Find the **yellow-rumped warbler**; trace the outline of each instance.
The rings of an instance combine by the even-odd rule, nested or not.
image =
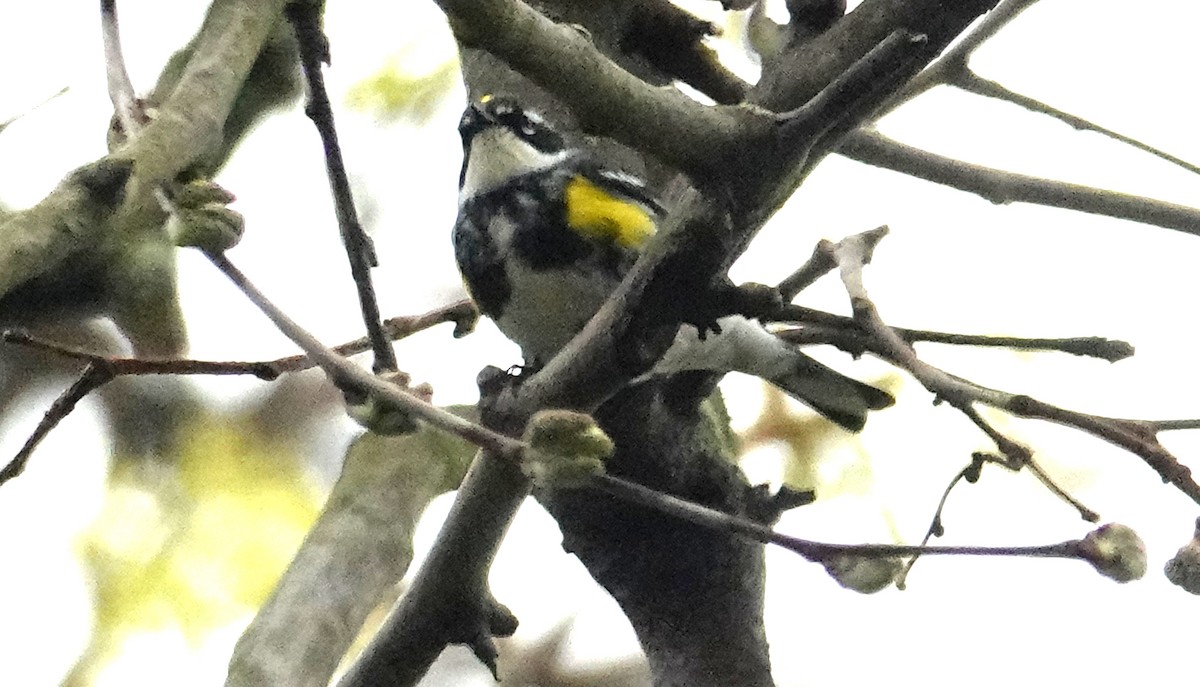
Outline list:
[[[545,363],[584,327],[635,261],[639,250],[654,232],[663,210],[638,178],[604,169],[584,150],[567,146],[564,137],[538,117],[507,98],[489,97],[467,109],[459,125],[465,152],[460,180],[459,213],[453,234],[456,257],[466,285],[482,313],[493,319],[502,333],[519,345],[529,365]],[[742,372],[764,378],[845,428],[861,429],[868,411],[889,406],[893,400],[889,394],[824,366],[767,331],[761,324],[738,315],[717,319],[720,331],[700,338],[695,327],[684,324],[671,348],[647,376],[689,371]]]

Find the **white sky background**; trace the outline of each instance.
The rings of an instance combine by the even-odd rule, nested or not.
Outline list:
[[[922,347],[926,359],[973,379],[1083,411],[1128,417],[1198,416],[1193,321],[1200,239],[1162,229],[1028,206],[996,207],[980,199],[832,157],[765,231],[733,272],[735,279],[776,282],[808,255],[814,242],[888,223],[892,228],[866,278],[883,316],[898,326],[1032,336],[1104,335],[1134,342],[1138,356],[1115,365],[1070,357]],[[936,684],[1154,684],[1190,674],[1196,600],[1164,582],[1160,567],[1191,534],[1196,506],[1158,480],[1138,459],[1070,431],[1014,421],[1003,426],[1034,445],[1045,465],[1091,507],[1140,531],[1151,553],[1147,580],[1119,587],[1077,562],[926,559],[916,566],[909,590],[864,597],[840,590],[818,567],[771,549],[768,626],[780,685],[872,684],[882,680]],[[982,75],[1193,161],[1200,161],[1193,96],[1194,36],[1200,9],[1180,0],[1044,0],[978,53],[973,65]],[[100,506],[106,445],[86,402],[38,451],[27,473],[0,492],[0,685],[54,685],[87,638],[88,589],[73,558],[72,541]],[[337,236],[316,134],[298,109],[276,116],[250,136],[219,180],[237,194],[249,229],[232,257],[269,295],[327,342],[354,339],[361,328]],[[65,85],[72,90],[0,134],[0,200],[16,208],[35,203],[68,171],[103,154],[108,115],[95,2],[64,0],[0,5],[0,120],[19,113]],[[447,301],[459,288],[449,242],[459,150],[454,127],[462,96],[452,96],[429,128],[377,127],[364,114],[338,112],[343,147],[362,200],[369,197],[382,266],[376,271],[384,314],[413,313]],[[976,430],[909,383],[898,407],[873,417],[859,444],[824,461],[821,475],[842,495],[788,515],[779,528],[797,536],[844,541],[918,540],[945,483],[986,442]],[[1195,205],[1200,204],[1200,179],[1148,156],[1017,109],[939,88],[885,120],[880,128],[903,141],[977,162]],[[607,597],[582,589],[582,568],[559,551],[553,526],[529,508],[500,558],[494,578],[498,597],[515,609],[531,639],[552,626],[564,609],[579,609],[572,650],[620,655],[634,642]],[[987,472],[983,483],[956,491],[947,513],[947,543],[1035,544],[1080,536],[1089,528],[1029,477]],[[326,73],[337,106],[349,85],[379,67],[387,55],[416,40],[434,62],[449,45],[431,4],[356,1],[331,3],[328,20],[335,66]],[[263,359],[289,354],[293,348],[204,262],[185,252],[180,261],[183,300],[196,358]],[[434,384],[439,402],[470,402],[479,366],[515,362],[516,351],[487,328],[453,344],[443,330],[401,344],[402,366]],[[205,3],[126,0],[119,5],[133,83],[146,91],[171,52],[191,37]],[[237,628],[196,653],[174,638],[147,640],[111,684],[218,685]],[[27,399],[31,412],[0,427],[0,461],[12,456],[54,394]],[[836,280],[827,279],[805,294],[805,304],[848,311]],[[755,414],[755,383],[734,379],[729,391],[742,426]],[[222,404],[262,389],[256,381],[202,381]],[[777,461],[764,453],[747,462],[754,479],[777,478]],[[1176,432],[1163,440],[1195,466],[1196,438]],[[823,357],[867,377],[887,371],[872,361],[852,364],[836,354]]]

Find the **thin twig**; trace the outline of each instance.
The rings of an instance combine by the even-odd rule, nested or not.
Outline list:
[[[1117,362],[1133,355],[1135,349],[1128,342],[1093,336],[1060,338],[977,335],[893,327],[893,331],[910,344],[920,342],[985,347],[1000,347],[1020,350],[1061,352],[1079,356],[1099,358],[1111,362]],[[835,343],[840,340],[852,342],[859,353],[866,350],[865,334],[853,318],[793,304],[786,304],[770,319],[774,322],[785,323],[789,322],[802,323],[803,327],[782,330],[776,333],[783,339],[799,344],[814,343]]]
[[[320,26],[319,5],[307,2],[293,2],[287,6],[286,15],[292,25],[298,41],[301,62],[308,85],[309,102],[305,110],[320,135],[323,144],[327,171],[339,228],[350,265],[351,274],[357,289],[362,317],[372,345],[375,372],[395,371],[398,367],[394,351],[384,329],[370,271],[378,262],[373,243],[362,227],[358,218],[334,122],[333,113],[323,79],[322,65],[329,63],[329,46]]]
[[[314,336],[289,317],[271,301],[239,270],[222,254],[205,252],[206,257],[257,307],[272,321],[281,332],[299,346],[315,364],[322,368],[333,383],[341,390],[363,396],[373,396],[411,414],[433,426],[454,434],[481,447],[507,457],[518,456],[522,448],[521,442],[465,420],[363,370],[325,346]]]
[[[935,86],[947,81],[946,74],[957,69],[961,65],[966,65],[970,57],[978,47],[995,35],[1039,0],[1010,0],[1000,4],[985,16],[971,31],[967,33],[955,44],[946,50],[940,58],[911,80],[880,112],[881,116],[912,100]]]
[[[0,472],[0,486],[22,473],[35,449],[54,428],[73,411],[78,402],[88,394],[114,378],[112,368],[101,363],[91,362],[84,369],[76,380],[57,397],[17,454]]]
[[[1193,477],[1191,469],[1182,463],[1158,442],[1155,432],[1161,424],[1132,420],[1102,417],[1063,409],[1024,395],[1007,395],[997,407],[1020,417],[1046,420],[1083,430],[1138,455],[1167,482],[1172,484],[1195,502],[1200,504],[1200,486]],[[1183,429],[1190,421],[1178,421]]]
[[[920,360],[911,345],[884,323],[868,294],[863,283],[863,267],[870,262],[875,245],[886,235],[887,227],[882,227],[847,238],[836,244],[822,241],[820,245],[829,250],[836,261],[847,293],[850,298],[855,321],[879,345],[875,351],[911,374],[929,391],[964,414],[991,439],[1012,470],[1030,465],[1032,450],[1002,433],[983,417],[975,406],[978,401],[997,408],[1011,403],[1012,395],[977,385],[949,374]],[[1091,521],[1095,513],[1070,496],[1042,474],[1040,478],[1056,494],[1078,510],[1082,518]]]
[[[55,93],[28,107],[24,111],[13,115],[5,120],[0,120],[0,134],[11,125],[23,117],[27,116],[38,109],[68,92],[69,87],[63,87]]]
[[[973,405],[978,402],[1021,417],[1046,420],[1079,429],[1129,450],[1139,456],[1167,482],[1171,483],[1196,502],[1200,504],[1200,485],[1193,479],[1191,471],[1158,442],[1155,432],[1160,425],[1139,421],[1108,418],[1067,410],[1024,395],[1005,392],[979,385],[949,374],[920,360],[911,346],[881,320],[862,283],[862,268],[869,261],[873,246],[884,234],[887,228],[881,228],[832,244],[823,240],[820,245],[831,251],[839,266],[846,289],[851,298],[854,315],[867,336],[865,341],[870,351],[908,371],[940,400],[947,402],[960,410],[995,441],[999,449],[1014,467],[1027,464],[1031,454],[1026,447],[1006,437],[981,417]],[[1081,516],[1087,518],[1092,510],[1080,508]],[[1071,499],[1072,505],[1079,507],[1078,501]]]
[[[1049,545],[1019,547],[933,546],[873,544],[859,545],[825,543],[782,534],[765,525],[651,489],[642,485],[608,475],[598,475],[592,479],[590,486],[627,502],[641,505],[706,528],[748,538],[763,543],[774,544],[798,554],[810,561],[821,562],[838,555],[850,555],[866,558],[888,558],[920,555],[966,555],[1082,558],[1075,541]]]
[[[1140,222],[1200,236],[1200,209],[1109,190],[1010,172],[947,157],[898,142],[875,131],[862,129],[842,139],[837,152],[851,159],[978,195],[996,204],[1023,202]]]
[[[420,315],[392,317],[383,321],[384,334],[392,341],[397,341],[441,323],[451,322],[455,324],[455,338],[464,335],[472,329],[479,315],[472,301],[464,299]],[[316,365],[308,355],[301,354],[272,361],[268,364],[280,372],[292,372],[310,368]],[[339,355],[344,357],[358,354],[373,349],[367,336],[335,346],[332,350]]]
[[[1003,463],[1002,460],[988,454],[978,452],[972,455],[972,462],[957,473],[947,485],[942,494],[926,532],[919,545],[924,546],[935,536],[941,537],[945,532],[943,517],[943,513],[951,493],[962,480],[973,483],[978,480],[984,463],[988,462]],[[907,559],[895,582],[898,589],[905,589],[907,577],[920,556],[915,555]]]
[[[273,362],[210,361],[189,359],[152,360],[148,359],[106,357],[31,336],[22,331],[8,330],[0,334],[0,339],[5,343],[42,351],[64,358],[79,360],[91,365],[102,365],[111,371],[113,376],[166,375],[252,375],[267,381],[277,378],[281,372]]]
[[[111,367],[115,376],[156,375],[252,375],[269,382],[284,373],[303,371],[316,366],[309,356],[303,354],[284,357],[269,361],[215,361],[188,359],[152,360],[148,359],[108,357],[32,336],[21,330],[6,330],[0,333],[0,341],[46,352],[62,358],[78,360],[88,363],[101,363]],[[419,315],[393,317],[384,321],[385,334],[393,341],[402,339],[441,323],[452,322],[456,324],[456,332],[468,331],[477,314],[473,304],[466,299]],[[332,347],[332,351],[341,356],[351,356],[370,350],[370,341],[364,337]]]
[[[971,93],[1011,103],[1032,112],[1054,118],[1078,130],[1095,132],[1173,164],[1195,174],[1200,174],[1200,167],[1169,153],[1075,115],[1053,107],[1036,99],[1014,91],[993,80],[984,78],[965,67],[948,75],[948,83]]]
[[[1178,420],[1145,421],[1145,424],[1154,432],[1193,429],[1200,429],[1200,419],[1181,419]]]
[[[1054,481],[1052,477],[1038,464],[1034,458],[1030,457],[1026,462],[1026,466],[1044,486],[1061,499],[1073,507],[1085,521],[1093,523],[1099,522],[1101,515],[1089,508]]]
[[[0,341],[48,353],[58,357],[85,362],[85,368],[76,382],[59,396],[17,454],[0,473],[0,485],[21,474],[37,446],[58,424],[70,414],[83,396],[118,376],[155,375],[252,375],[267,382],[282,374],[308,369],[316,365],[309,355],[290,356],[272,361],[211,361],[187,359],[154,360],[107,357],[31,336],[24,331],[6,330],[0,333]],[[397,340],[444,322],[455,322],[457,332],[465,332],[472,326],[477,314],[471,301],[463,300],[421,315],[396,317],[384,322],[387,336]],[[346,356],[364,352],[371,347],[367,339],[361,338],[333,348],[338,355]]]

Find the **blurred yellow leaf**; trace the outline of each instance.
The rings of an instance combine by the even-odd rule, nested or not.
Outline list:
[[[415,125],[425,124],[446,96],[450,93],[459,76],[457,56],[440,56],[431,62],[428,51],[419,50],[418,46],[410,45],[387,59],[383,66],[373,74],[351,87],[347,97],[348,105],[356,110],[368,112],[384,122],[405,120]]]
[[[285,442],[262,435],[250,420],[201,413],[181,426],[176,459],[153,467],[116,459],[102,513],[82,540],[83,555],[93,572],[97,590],[96,647],[103,647],[101,654],[115,652],[125,640],[140,633],[176,628],[193,641],[253,610],[264,601],[318,514],[322,496],[304,470],[299,452]]]

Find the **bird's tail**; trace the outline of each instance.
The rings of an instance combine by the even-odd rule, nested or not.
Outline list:
[[[765,378],[770,382],[791,396],[811,407],[826,418],[851,431],[862,430],[868,411],[890,407],[895,399],[887,392],[860,381],[850,378],[798,351],[791,351],[793,360],[790,370]]]
[[[885,391],[843,375],[806,355],[769,332],[758,323],[739,316],[731,316],[718,319],[721,332],[700,339],[695,328],[683,327],[674,345],[650,374],[667,374],[688,370],[706,370],[716,372],[738,371],[765,379],[834,422],[851,431],[858,431],[863,427],[868,411],[888,407],[894,403],[893,397]]]

